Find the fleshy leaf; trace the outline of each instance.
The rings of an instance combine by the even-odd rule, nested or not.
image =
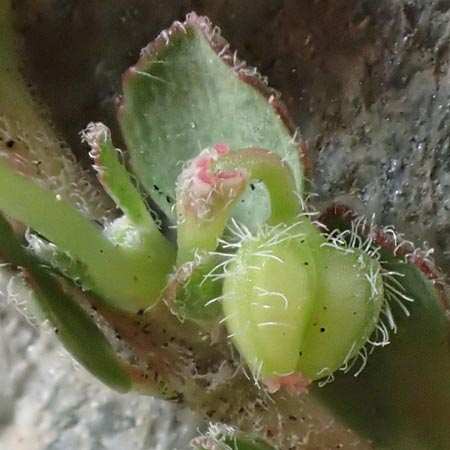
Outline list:
[[[47,265],[26,248],[27,244],[24,239],[16,235],[8,221],[0,213],[0,262],[5,262],[21,271],[33,290],[35,300],[44,317],[52,324],[59,339],[71,355],[87,370],[100,381],[119,392],[135,391],[148,395],[153,395],[170,400],[176,400],[178,394],[155,376],[149,377],[148,372],[153,373],[150,368],[144,369],[138,365],[132,364],[118,355],[113,347],[96,323],[90,311],[81,306],[80,301],[96,302],[100,316],[107,314],[118,315],[124,320],[130,320],[125,312],[106,307],[98,297],[92,296],[88,298],[78,289],[74,286],[67,288],[62,277],[56,276],[49,269]]]
[[[90,155],[94,161],[94,167],[98,172],[97,177],[107,193],[113,200],[118,208],[120,208],[132,223],[137,227],[147,228],[150,231],[155,231],[159,232],[139,191],[132,183],[129,175],[124,165],[119,158],[121,151],[113,146],[109,129],[104,125],[100,123],[90,123],[82,134],[83,140],[87,142],[91,147]]]
[[[410,316],[398,305],[392,305],[392,313],[397,326],[397,332],[390,335],[390,344],[384,348],[377,348],[369,358],[364,371],[356,377],[338,374],[335,381],[322,388],[314,388],[313,392],[356,431],[372,440],[377,448],[393,450],[444,450],[450,448],[450,356],[449,345],[450,325],[447,314],[448,309],[435,286],[415,264],[406,261],[403,255],[394,256],[391,250],[383,248],[381,256],[382,265],[386,270],[403,274],[397,278],[403,288],[403,295],[414,300],[406,305]]]
[[[73,207],[54,195],[0,162],[0,208],[4,213],[25,224],[44,236],[61,250],[69,253],[74,258],[83,264],[87,274],[82,278],[83,287],[93,291],[114,307],[135,312],[154,304],[166,282],[167,275],[175,259],[174,250],[168,241],[157,230],[145,237],[139,245],[133,241],[130,246],[125,239],[129,225],[120,218],[109,226],[107,235],[94,223],[90,221]],[[122,245],[119,239],[125,240]]]
[[[175,23],[169,30],[164,32],[144,50],[138,64],[125,72],[123,85],[124,97],[119,113],[119,119],[124,137],[131,156],[131,164],[140,181],[153,197],[161,210],[175,222],[173,207],[176,181],[182,169],[182,163],[194,158],[204,149],[222,143],[234,149],[249,147],[267,148],[277,153],[289,163],[294,173],[297,192],[301,192],[303,183],[302,162],[300,156],[300,145],[292,136],[292,129],[275,92],[268,89],[255,72],[238,61],[228,49],[228,45],[206,19],[190,14],[184,23]],[[258,183],[255,190],[247,190],[242,207],[236,206],[234,216],[251,226],[267,218],[269,211],[267,192]]]
[[[51,323],[57,332],[60,340],[77,361],[103,383],[119,391],[128,391],[132,386],[131,380],[124,362],[117,357],[111,345],[86,311],[65,291],[54,277],[42,266],[37,258],[26,251],[8,223],[0,213],[0,256],[5,260],[16,266],[20,267],[33,288],[36,300],[45,316]]]

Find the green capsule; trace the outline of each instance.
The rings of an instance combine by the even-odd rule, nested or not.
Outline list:
[[[299,224],[290,228],[274,227],[254,238],[243,242],[228,270],[229,274],[225,277],[223,291],[224,295],[223,306],[227,327],[237,348],[257,378],[273,378],[286,375],[296,371],[298,363],[298,349],[301,344],[305,330],[313,314],[318,276],[314,253],[309,243],[310,227],[305,224]],[[311,232],[318,234],[317,229]]]
[[[290,227],[273,227],[253,238],[243,241],[228,269],[224,284],[223,310],[226,324],[235,345],[257,378],[267,381],[276,380],[287,386],[296,374],[303,379],[316,380],[328,376],[351,360],[362,348],[377,325],[384,298],[380,263],[359,249],[331,247],[313,224],[306,220]]]
[[[367,341],[378,321],[381,308],[383,304],[383,286],[379,262],[359,249],[342,249],[331,247],[323,247],[318,255],[316,262],[320,273],[314,310],[304,335],[303,341],[299,348],[299,360],[296,368],[305,376],[313,380],[329,376],[357,354]]]

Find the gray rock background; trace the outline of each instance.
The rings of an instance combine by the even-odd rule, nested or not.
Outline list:
[[[83,164],[87,164],[86,149],[80,145],[78,132],[91,120],[103,120],[119,135],[114,116],[114,102],[120,90],[120,75],[126,67],[136,61],[140,49],[162,29],[191,10],[208,14],[242,57],[269,77],[270,84],[281,92],[310,150],[314,191],[318,193],[318,206],[333,200],[344,201],[381,224],[394,224],[409,240],[434,249],[437,263],[445,272],[450,268],[450,157],[449,85],[450,0],[192,0],[188,1],[118,0],[113,2],[60,0],[16,0],[17,25],[25,37],[26,55],[37,90],[50,108],[54,121]],[[0,314],[0,449],[154,449],[187,448],[188,436],[195,428],[195,418],[186,414],[179,420],[173,407],[147,398],[114,394],[93,381],[82,371],[76,369],[49,333],[29,326],[11,305],[3,304]]]
[[[40,320],[36,312],[29,309],[32,303],[31,294],[17,277],[10,278],[3,272],[0,277],[0,334],[0,450],[158,450],[187,449],[189,440],[197,434],[198,420],[192,413],[163,401],[134,394],[119,394],[102,385],[82,368],[78,366],[61,346],[52,330]]]

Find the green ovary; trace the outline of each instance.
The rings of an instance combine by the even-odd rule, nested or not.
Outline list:
[[[298,348],[302,341],[303,335],[313,311],[314,303],[310,300],[315,296],[317,272],[313,251],[306,239],[299,237],[295,238],[285,235],[277,227],[257,239],[244,242],[230,268],[230,274],[224,281],[224,296],[223,307],[228,329],[233,336],[234,343],[254,373],[267,378],[272,378],[291,373],[296,370],[298,358]],[[298,236],[299,228],[290,233]]]
[[[322,245],[327,241],[307,219],[295,226],[283,229],[279,227],[270,228],[255,238],[243,242],[225,280],[223,308],[227,327],[238,350],[256,376],[269,379],[298,372],[307,378],[314,380],[328,376],[357,354],[375,328],[383,302],[383,289],[379,263],[359,249],[341,249]]]
[[[320,275],[315,302],[314,312],[309,322],[299,349],[299,357],[297,368],[304,376],[314,380],[328,376],[357,354],[372,332],[378,320],[383,301],[383,286],[379,263],[358,249],[352,249],[352,253],[346,253],[342,250],[330,247],[322,247],[318,263]]]

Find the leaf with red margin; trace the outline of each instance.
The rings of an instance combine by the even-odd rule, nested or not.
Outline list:
[[[290,164],[295,176],[297,189],[300,194],[304,184],[302,155],[304,148],[300,141],[293,137],[295,130],[277,93],[268,87],[254,69],[250,69],[231,52],[228,45],[206,18],[198,17],[193,13],[188,15],[184,23],[175,22],[171,28],[163,32],[143,51],[137,64],[126,72],[123,79],[123,97],[119,111],[119,119],[124,137],[131,156],[131,165],[140,181],[164,213],[170,218],[174,219],[173,205],[177,178],[181,171],[183,163],[197,156],[201,150],[223,143],[234,149],[250,147],[266,148],[277,153]],[[268,210],[267,195],[263,187],[258,185],[253,191],[249,189],[244,197],[244,204],[233,216],[247,223],[257,220],[261,222]]]
[[[413,250],[408,242],[402,242],[393,232],[372,227],[370,231],[375,243],[382,247],[381,254],[382,267],[402,274],[399,280],[404,289],[404,294],[415,301],[408,303],[409,317],[399,308],[393,304],[392,308],[398,331],[390,336],[390,344],[384,348],[378,348],[369,356],[367,366],[358,377],[341,374],[337,375],[335,381],[322,388],[316,387],[312,391],[352,428],[373,441],[375,448],[395,450],[446,450],[450,448],[450,351],[449,347],[450,325],[448,318],[448,303],[439,284],[440,276],[425,256]],[[335,206],[327,211],[321,220],[331,229],[338,228],[342,230],[351,228],[351,221],[356,216],[343,206]]]

